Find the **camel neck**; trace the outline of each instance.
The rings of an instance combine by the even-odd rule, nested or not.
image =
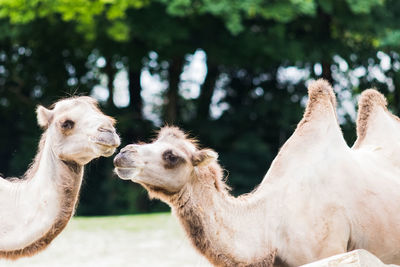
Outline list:
[[[83,167],[73,162],[66,162],[57,158],[51,149],[52,141],[45,133],[41,139],[38,153],[33,163],[24,176],[24,179],[14,180],[5,184],[5,182],[0,183],[1,198],[0,211],[0,225],[3,235],[0,239],[0,257],[13,258],[32,255],[44,249],[65,227],[73,214],[77,200],[83,174]]]
[[[267,211],[262,200],[256,196],[252,196],[248,195],[244,197],[235,198],[230,195],[224,190],[219,190],[213,185],[197,182],[187,186],[183,192],[177,197],[172,202],[173,209],[183,226],[193,245],[216,266],[272,266],[275,255],[275,251],[271,246],[270,238],[266,230],[268,226],[265,219]]]

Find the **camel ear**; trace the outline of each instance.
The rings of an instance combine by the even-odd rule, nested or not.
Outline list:
[[[40,127],[44,128],[45,129],[48,127],[53,117],[53,112],[50,110],[40,105],[39,105],[36,110],[38,123]]]
[[[218,154],[214,151],[210,149],[201,149],[203,150],[196,151],[191,160],[193,166],[203,166],[208,164],[213,161],[214,161],[218,158]]]

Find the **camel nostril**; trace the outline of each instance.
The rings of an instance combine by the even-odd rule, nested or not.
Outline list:
[[[127,145],[123,150],[123,152],[128,151],[133,152],[137,152],[137,151],[140,146],[141,145],[131,144],[129,145]]]
[[[119,154],[122,156],[126,156],[128,154],[137,153],[137,151],[135,150],[122,150]]]
[[[102,127],[98,128],[98,131],[101,132],[110,133],[114,133],[114,129],[110,128],[112,129],[109,128]]]
[[[110,147],[118,147],[120,144],[120,139],[115,130],[113,127],[99,127],[98,129],[97,127],[97,132],[93,135],[92,139],[98,144]]]
[[[114,158],[113,160],[114,166],[117,166],[120,159],[120,155],[119,154],[115,157]]]
[[[130,157],[126,154],[128,153],[121,152],[115,156],[113,162],[115,167],[123,168],[127,168],[131,167],[134,161],[133,161],[132,157]]]

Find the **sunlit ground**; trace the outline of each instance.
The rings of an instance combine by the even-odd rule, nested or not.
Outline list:
[[[176,267],[187,266],[211,266],[202,256],[198,255],[189,243],[176,219],[169,212],[160,214],[104,217],[78,217],[73,219],[66,228],[52,243],[45,251],[31,258],[24,258],[14,262],[10,261],[0,260],[0,266],[25,267],[62,266],[74,267],[91,266],[95,267],[141,266],[161,267],[166,266]]]

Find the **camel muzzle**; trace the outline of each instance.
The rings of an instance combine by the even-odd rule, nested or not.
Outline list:
[[[122,179],[125,180],[132,180],[134,179],[141,173],[142,169],[133,159],[134,153],[133,151],[123,149],[121,152],[116,155],[113,162],[114,162],[115,170],[116,174]]]
[[[115,157],[113,163],[114,161],[114,166],[118,168],[132,168],[136,167],[134,166],[133,153],[133,152],[126,150],[118,153]]]
[[[98,132],[93,141],[97,144],[100,145],[109,147],[113,147],[115,148],[119,146],[120,144],[120,139],[118,135],[115,130],[116,129],[100,128],[99,127]]]

